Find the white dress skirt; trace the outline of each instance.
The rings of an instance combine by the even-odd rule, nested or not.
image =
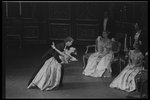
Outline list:
[[[93,73],[89,76],[96,77],[102,77],[106,71],[107,69],[108,72],[112,72],[111,67],[111,62],[113,58],[113,53],[109,53],[107,54],[103,57],[101,59],[98,63],[94,73]]]
[[[135,76],[140,72],[138,71],[142,70],[142,67],[137,67],[133,68],[132,69],[130,65],[127,65],[124,69],[112,82],[109,86],[112,88],[114,88],[126,91],[127,92],[131,92],[135,90],[136,89]]]
[[[128,64],[116,78],[114,79],[110,85],[111,88],[114,88],[122,90],[129,92],[131,92],[135,90],[136,88],[135,77],[142,69],[142,65],[139,66],[138,63],[139,62],[142,60],[143,60],[144,57],[142,53],[141,52],[139,53],[134,53],[134,50],[131,50],[129,54],[129,56],[132,60],[133,64],[132,65]]]
[[[29,88],[33,87],[37,87],[41,90],[43,91],[44,90],[48,91],[49,90],[55,89],[59,86],[61,75],[61,69],[62,65],[59,63],[58,62],[54,57],[51,57],[51,58],[47,60],[39,71],[30,84],[29,84],[27,88],[29,89]]]
[[[101,58],[97,57],[102,54],[100,52],[96,52],[92,54],[91,54],[87,62],[86,68],[84,70],[82,74],[86,75],[84,76],[89,76],[93,73],[94,73],[98,63],[99,62]]]
[[[98,52],[97,52],[93,54],[89,57],[88,62],[86,68],[83,72],[84,75],[87,76],[98,77],[102,77],[102,76],[106,70],[106,69],[111,71],[111,62],[113,58],[113,54],[111,53],[109,53],[103,57],[99,58],[98,56],[102,54]]]
[[[99,42],[99,46],[98,47],[102,49],[100,50],[104,50],[105,47],[108,51],[109,49],[109,53],[104,56],[101,56],[104,51],[100,51],[100,52],[98,51],[90,55],[89,59],[88,60],[87,65],[84,71],[83,72],[84,75],[87,76],[98,77],[102,77],[102,76],[106,70],[109,70],[111,73],[111,62],[113,58],[113,54],[114,53],[110,52],[111,42],[109,39],[107,42]]]

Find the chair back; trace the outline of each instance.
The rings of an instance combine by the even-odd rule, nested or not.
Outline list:
[[[119,60],[119,55],[121,44],[121,43],[117,41],[113,41],[112,44],[112,46],[111,51],[112,49],[114,56],[114,60],[113,58],[112,63]]]
[[[117,41],[113,41],[112,44],[112,49],[113,53],[118,53],[120,51],[121,43]]]

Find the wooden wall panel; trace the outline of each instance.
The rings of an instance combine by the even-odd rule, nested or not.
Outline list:
[[[97,38],[98,34],[98,25],[96,24],[77,24],[77,40],[89,41],[93,41]]]
[[[58,3],[50,3],[49,6],[49,18],[52,20],[69,20],[70,18],[70,3],[60,3],[56,2]]]
[[[71,30],[70,24],[62,23],[51,23],[49,26],[49,38],[53,40],[61,40],[67,37],[67,36],[71,36],[71,32],[70,28]]]
[[[94,20],[98,20],[98,5],[94,3],[90,2],[91,3],[77,3],[76,5],[76,9],[77,15],[76,16],[77,20],[89,20],[87,21]]]
[[[24,31],[25,29],[24,33],[23,38],[32,38],[30,39],[34,38],[33,39],[40,37],[39,36],[38,26],[24,26]]]
[[[38,18],[38,3],[28,2],[22,2],[21,5],[22,9],[21,7],[22,11],[22,16],[25,18],[30,18],[35,19],[33,18]]]
[[[4,23],[5,26],[11,26],[11,19],[14,17],[19,17],[23,20],[26,32],[27,32],[25,38],[26,39],[30,38],[31,39],[43,40],[47,41],[56,40],[62,40],[64,37],[68,36],[72,36],[78,43],[85,41],[94,41],[99,34],[102,30],[101,23],[102,18],[103,20],[103,10],[108,7],[109,7],[109,4],[113,4],[113,16],[116,22],[117,31],[116,36],[116,37],[120,38],[124,35],[120,35],[127,33],[131,34],[134,29],[133,28],[133,23],[137,22],[142,21],[144,25],[147,25],[148,21],[148,11],[148,7],[147,2],[116,2],[112,3],[108,2],[25,2],[17,1],[15,2],[3,2],[3,14],[5,14],[3,18],[5,20]],[[120,15],[120,10],[124,11],[123,10],[124,6],[126,6],[126,20],[124,20],[124,16],[123,12]],[[6,32],[7,34],[7,30],[6,28]]]

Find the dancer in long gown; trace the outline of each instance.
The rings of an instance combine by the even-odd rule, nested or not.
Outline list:
[[[68,63],[68,61],[66,61],[71,59],[71,57],[67,55],[69,54],[64,54],[66,53],[62,52],[64,49],[64,47],[62,51],[62,47],[60,50],[60,47],[70,46],[72,44],[73,40],[72,38],[66,38],[64,42],[66,43],[61,43],[57,45],[56,46],[55,50],[58,50],[54,52],[54,56],[51,57],[47,60],[46,60],[44,64],[34,77],[35,78],[31,78],[30,80],[27,88],[37,87],[41,90],[47,90],[45,91],[55,89],[59,87],[61,83],[60,83],[62,75],[62,64],[64,63]],[[72,53],[74,49],[70,49],[71,52],[69,53]],[[54,46],[51,47],[54,49]],[[63,44],[66,46],[61,45]],[[61,58],[66,57],[63,59]],[[60,52],[57,51],[59,50]],[[59,61],[58,59],[59,57]]]
[[[98,47],[98,51],[90,55],[90,56],[87,63],[85,70],[83,72],[84,75],[87,76],[98,77],[102,77],[103,74],[108,67],[109,71],[111,69],[107,66],[110,66],[110,62],[113,57],[111,50],[111,46],[112,40],[108,39],[107,37],[109,33],[107,30],[102,32],[104,33],[102,34],[104,38],[100,38],[99,36],[97,46]]]
[[[129,55],[128,53],[129,59],[128,64],[122,71],[112,82],[110,85],[111,88],[115,88],[129,92],[131,92],[135,90],[136,88],[135,77],[142,69],[143,60],[144,56],[138,48],[139,48],[140,42],[135,42],[133,45],[134,49],[135,48],[134,50],[130,50]]]

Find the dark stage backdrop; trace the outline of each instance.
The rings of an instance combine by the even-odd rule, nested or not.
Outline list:
[[[4,31],[3,33],[4,35],[8,33],[11,27],[11,22],[13,18],[17,18],[21,20],[23,23],[24,30],[23,39],[24,43],[28,42],[29,43],[33,42],[36,43],[45,43],[43,44],[51,43],[51,41],[59,41],[63,39],[67,36],[72,36],[75,40],[75,44],[83,44],[94,43],[94,40],[98,37],[96,36],[101,35],[102,30],[101,21],[103,18],[103,13],[104,9],[108,8],[110,13],[111,17],[115,19],[116,24],[115,25],[117,29],[116,36],[116,37],[119,41],[123,40],[124,36],[124,34],[128,34],[130,36],[133,32],[133,23],[138,22],[142,22],[145,27],[147,27],[147,16],[148,12],[147,8],[148,2],[27,2],[19,1],[17,2],[4,2],[2,3],[3,7],[2,11],[3,11],[3,26]]]

